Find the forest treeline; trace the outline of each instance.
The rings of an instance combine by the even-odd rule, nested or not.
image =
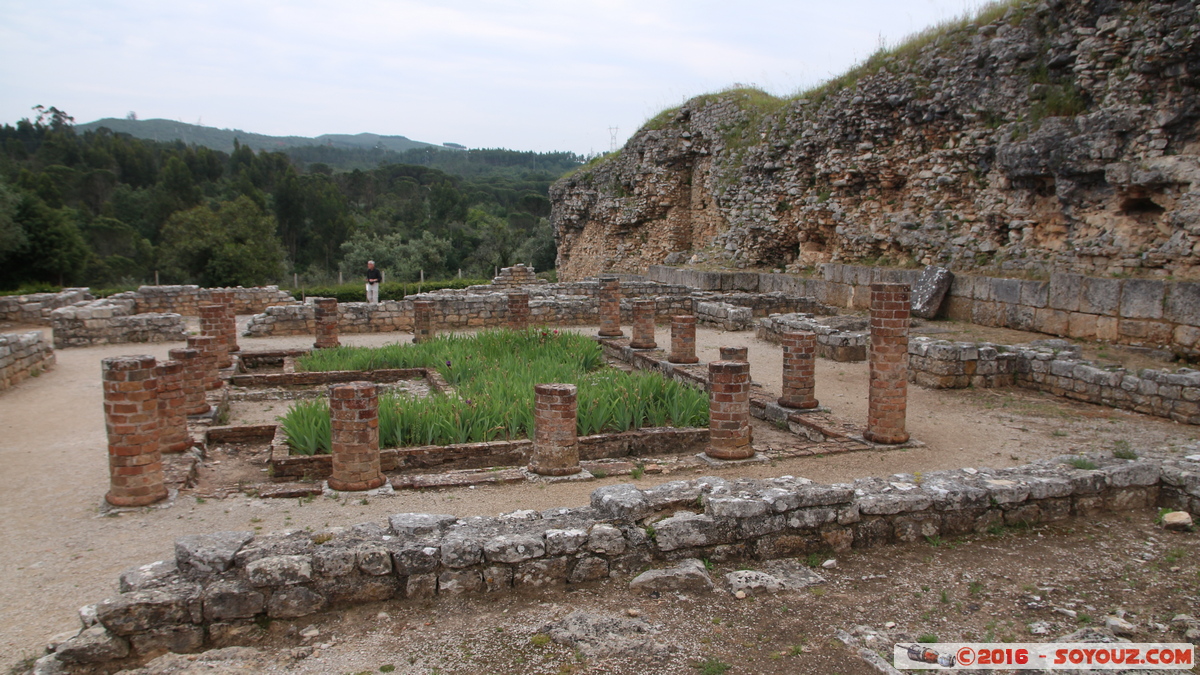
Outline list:
[[[555,250],[547,195],[549,184],[584,159],[571,153],[419,149],[397,154],[408,161],[340,171],[339,167],[364,164],[371,152],[307,146],[269,153],[238,146],[230,154],[203,147],[138,139],[106,129],[76,133],[71,116],[56,108],[36,108],[36,117],[0,127],[0,290],[35,284],[125,286],[153,281],[156,270],[162,283],[197,283],[208,286],[290,282],[294,273],[309,284],[329,283],[342,271],[348,282],[361,276],[367,259],[374,259],[390,282],[457,276],[490,277],[494,268],[524,262],[546,271],[554,266]]]

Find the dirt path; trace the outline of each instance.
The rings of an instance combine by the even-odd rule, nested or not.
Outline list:
[[[182,534],[260,527],[265,531],[377,521],[394,512],[427,511],[469,515],[492,515],[521,508],[538,509],[585,504],[593,488],[622,479],[515,489],[492,487],[403,494],[366,503],[320,500],[303,505],[291,500],[259,500],[241,496],[203,502],[188,497],[169,507],[110,517],[97,516],[107,484],[106,443],[101,403],[100,360],[108,356],[143,353],[163,358],[176,343],[146,345],[117,345],[57,351],[57,367],[0,395],[0,456],[8,488],[0,495],[0,517],[7,540],[0,553],[0,668],[8,668],[52,635],[77,628],[76,608],[115,592],[116,577],[123,569],[172,556],[174,538]],[[1069,451],[1111,448],[1120,440],[1140,451],[1182,446],[1194,441],[1198,430],[1156,418],[1069,402],[1021,390],[934,391],[911,387],[908,429],[926,448],[807,458],[745,468],[737,474],[760,477],[790,474],[830,483],[865,476],[969,466],[1002,466]],[[817,361],[817,396],[837,414],[850,420],[865,420],[867,365]],[[752,334],[699,329],[698,346],[701,360],[715,359],[719,345],[749,346],[753,378],[773,392],[779,390],[782,355],[778,346],[757,341]],[[245,350],[311,345],[310,337],[241,339]],[[344,344],[375,345],[409,337],[405,334],[343,335]],[[762,440],[777,430],[760,425],[755,432]],[[657,335],[661,345],[670,342],[667,329]],[[644,484],[677,477],[645,477]]]

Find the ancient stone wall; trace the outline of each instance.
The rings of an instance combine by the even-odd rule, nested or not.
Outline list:
[[[0,333],[0,391],[13,387],[27,378],[37,376],[55,364],[55,354],[50,344],[40,330],[21,333]]]
[[[843,317],[821,318],[808,314],[784,314],[770,316],[759,320],[755,325],[756,337],[762,340],[779,343],[782,335],[796,331],[812,332],[816,334],[818,356],[836,361],[847,362],[866,360],[869,337],[867,330],[867,320],[859,317]]]
[[[271,306],[297,303],[289,292],[281,290],[276,286],[256,287],[204,288],[194,285],[175,285],[171,286],[142,286],[135,291],[110,296],[115,299],[130,299],[135,301],[135,313],[175,313],[187,316],[199,316],[199,305],[213,302],[212,291],[232,292],[234,313],[239,314],[261,313]]]
[[[0,296],[0,322],[39,325],[50,325],[50,312],[57,308],[94,299],[87,288],[69,288],[57,293],[41,293],[11,296]]]
[[[592,493],[590,506],[514,512],[496,517],[459,518],[447,514],[397,513],[384,524],[367,523],[312,533],[298,530],[258,535],[250,531],[189,535],[176,540],[174,558],[133,568],[119,576],[119,593],[81,610],[82,632],[60,644],[47,660],[74,663],[145,657],[164,650],[186,652],[226,643],[255,621],[293,619],[355,604],[396,599],[424,602],[469,593],[489,594],[575,584],[640,572],[646,567],[689,557],[730,561],[790,557],[831,549],[837,551],[985,531],[990,527],[1057,521],[1101,512],[1168,507],[1200,513],[1200,463],[1183,460],[1096,460],[1099,469],[1076,468],[1067,457],[1004,469],[967,469],[863,479],[850,484],[820,485],[799,477],[733,481],[715,477],[669,482],[644,490],[629,484],[601,487]]]
[[[1190,358],[1200,357],[1200,282],[1089,277],[1055,272],[1045,281],[966,275],[955,275],[939,316],[986,326],[1039,332],[1051,335],[1142,346],[1164,347]],[[809,296],[816,303],[861,310],[868,306],[870,284],[875,282],[917,284],[921,270],[890,269],[850,265],[822,264],[820,279],[787,274],[711,272],[656,266],[650,268],[649,277],[664,283],[693,284],[701,290],[738,288],[760,298],[770,291],[793,297]],[[812,309],[796,309],[791,311],[813,313]]]
[[[1200,424],[1200,371],[1184,368],[1174,371],[1144,369],[1134,373],[1119,367],[1103,367],[1081,359],[1078,347],[1058,340],[1035,346],[1022,345],[1012,346],[941,341],[915,337],[909,346],[909,364],[911,380],[923,386],[934,388],[994,387],[1014,385],[1086,402],[1158,416],[1189,424]]]
[[[905,48],[882,52],[855,72],[798,98],[778,99],[760,91],[740,88],[698,97],[651,119],[621,149],[558,181],[550,190],[560,278],[567,281],[605,272],[645,273],[649,265],[691,263],[739,269],[761,267],[799,271],[820,263],[886,259],[948,266],[955,272],[991,270],[1194,279],[1200,277],[1195,250],[1200,239],[1200,108],[1196,104],[1200,72],[1200,19],[1191,0],[1092,2],[1081,0],[1028,0],[946,29]]]
[[[51,313],[51,325],[53,329],[55,349],[103,344],[181,341],[186,338],[186,325],[182,316],[172,313],[135,313],[135,304],[133,300],[108,298],[55,309]]]

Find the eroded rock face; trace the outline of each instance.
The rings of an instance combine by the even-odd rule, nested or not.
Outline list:
[[[732,267],[769,266],[796,270],[815,263],[887,258],[962,269],[985,268],[1106,274],[1151,269],[1191,278],[1200,274],[1192,251],[1200,240],[1200,144],[1197,140],[1200,21],[1192,2],[1085,3],[1080,0],[1051,0],[1014,6],[993,22],[952,29],[910,55],[889,56],[850,86],[792,101],[772,101],[760,92],[741,90],[699,97],[650,121],[618,152],[558,181],[551,189],[560,278],[575,279],[607,270],[643,273],[650,264],[709,261]]]

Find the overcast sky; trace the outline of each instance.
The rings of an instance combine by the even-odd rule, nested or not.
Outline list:
[[[979,8],[980,0],[794,0],[790,2],[679,0],[545,0],[515,1],[349,0],[333,1],[229,0],[0,0],[0,123],[14,123],[38,104],[63,108],[80,123],[135,112],[141,119],[162,118],[275,135],[375,132],[430,142],[543,151],[606,152],[610,147],[610,127],[617,127],[620,144],[648,118],[691,97],[743,82],[786,96],[840,73],[885,42],[893,44],[922,28]]]

